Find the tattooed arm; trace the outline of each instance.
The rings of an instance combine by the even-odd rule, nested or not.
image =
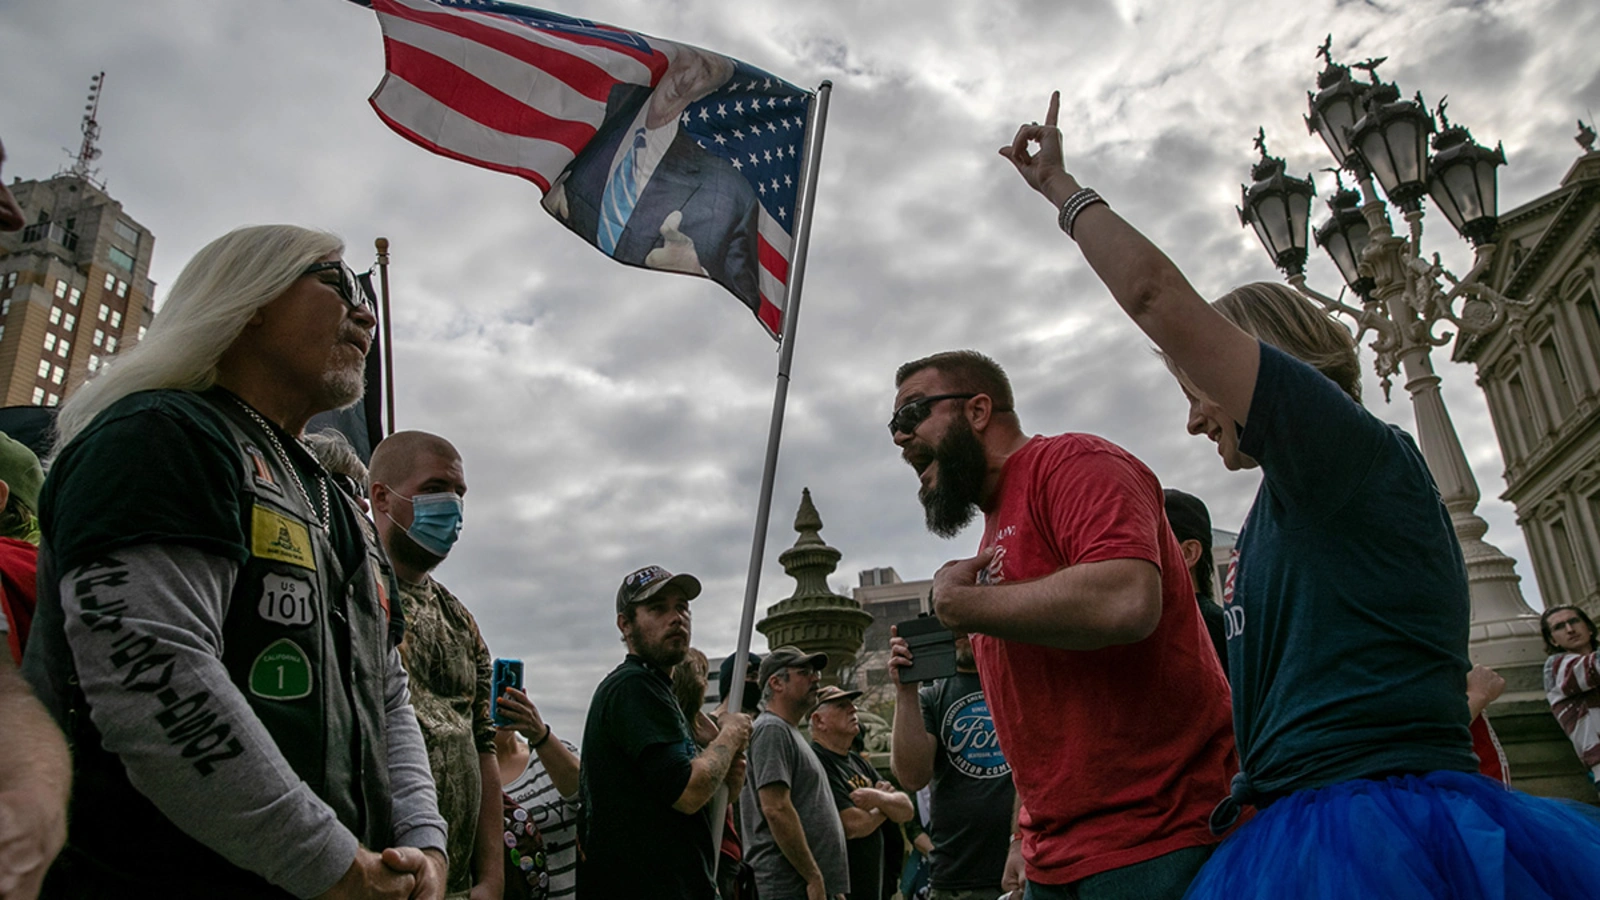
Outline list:
[[[679,812],[687,814],[699,811],[713,796],[718,786],[724,782],[738,754],[745,749],[749,741],[751,725],[749,717],[741,713],[724,711],[718,724],[721,730],[717,737],[692,760],[689,781],[672,807]]]
[[[119,551],[66,574],[60,585],[66,632],[78,678],[106,750],[119,756],[131,783],[179,828],[232,862],[303,898],[318,895],[342,879],[357,855],[358,840],[293,771],[230,677],[221,659],[223,621],[238,569],[228,559],[178,545],[144,545]]]

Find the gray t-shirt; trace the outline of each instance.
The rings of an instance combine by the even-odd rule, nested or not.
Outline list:
[[[920,688],[920,699],[925,729],[939,739],[930,791],[931,821],[929,831],[933,844],[931,883],[935,889],[953,891],[982,889],[998,892],[1007,856],[1014,794],[1010,767],[1002,754],[977,673],[960,672]]]
[[[798,729],[773,713],[763,711],[754,722],[748,755],[748,771],[741,797],[741,816],[746,844],[745,860],[754,870],[757,892],[763,900],[805,900],[806,883],[779,848],[762,811],[757,793],[761,787],[777,784],[787,784],[808,845],[823,876],[827,896],[849,893],[849,874],[845,849],[845,836],[824,769]]]

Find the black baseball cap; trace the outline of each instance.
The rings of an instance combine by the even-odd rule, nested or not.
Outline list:
[[[630,606],[646,601],[662,590],[671,587],[676,587],[683,592],[686,600],[693,600],[701,591],[701,585],[697,578],[688,574],[675,575],[659,566],[651,565],[636,570],[624,578],[616,597],[616,612],[621,615]]]
[[[734,666],[737,660],[737,654],[730,654],[720,663],[719,676],[719,697],[728,698],[732,682],[732,677]],[[751,681],[756,680],[762,660],[761,656],[751,651],[748,656],[746,679]]]
[[[1179,541],[1195,540],[1200,543],[1204,552],[1208,555],[1212,548],[1213,536],[1209,512],[1203,501],[1193,495],[1176,489],[1169,488],[1164,490],[1166,516],[1172,530]]]

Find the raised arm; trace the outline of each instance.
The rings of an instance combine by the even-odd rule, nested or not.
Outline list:
[[[575,798],[578,792],[580,763],[578,755],[561,740],[553,735],[534,704],[524,691],[508,685],[499,698],[499,710],[505,721],[528,739],[530,748],[538,757],[559,794],[565,799]]]
[[[1258,342],[1232,324],[1205,302],[1166,255],[1103,202],[1085,207],[1073,224],[1073,235],[1085,258],[1127,314],[1205,395],[1222,406],[1237,422],[1246,423],[1259,365]],[[1058,210],[1083,187],[1064,167],[1061,132],[1057,127],[1061,94],[1052,94],[1044,125],[1031,123],[1020,126],[1011,144],[998,151],[1011,162],[1029,185],[1046,198]]]

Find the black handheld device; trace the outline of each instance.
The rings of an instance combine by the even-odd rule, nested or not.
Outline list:
[[[924,615],[899,623],[896,627],[898,636],[906,640],[913,657],[912,665],[899,669],[899,677],[902,683],[921,682],[952,676],[956,673],[954,635],[933,616]]]
[[[519,659],[504,659],[496,658],[493,663],[493,672],[491,706],[491,719],[497,725],[508,725],[500,716],[498,709],[498,699],[507,687],[523,688],[523,662]]]

